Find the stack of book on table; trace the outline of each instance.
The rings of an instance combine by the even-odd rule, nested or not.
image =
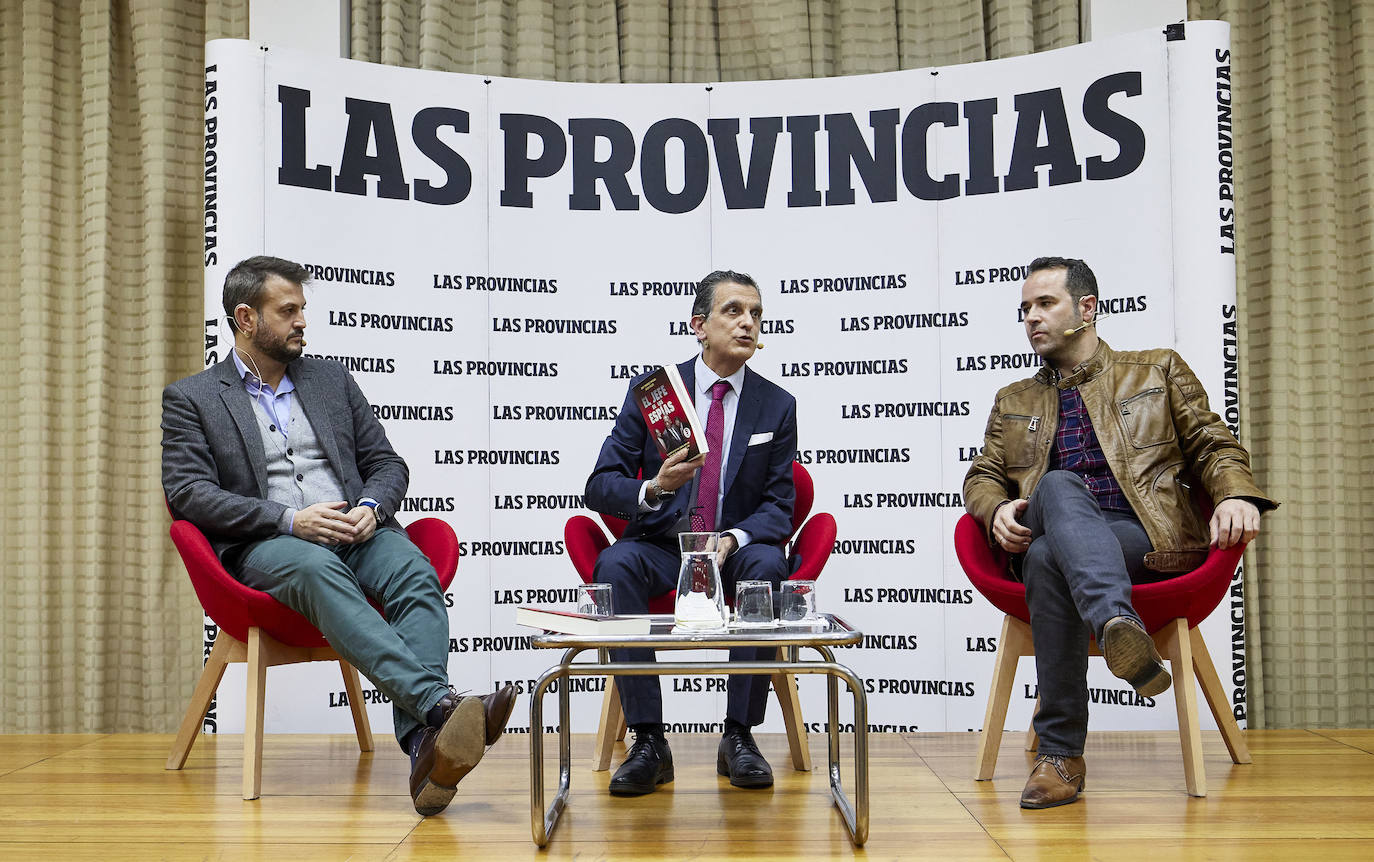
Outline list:
[[[650,630],[650,619],[643,616],[602,616],[545,608],[517,607],[515,620],[517,624],[552,632],[581,635],[621,635],[648,634]]]

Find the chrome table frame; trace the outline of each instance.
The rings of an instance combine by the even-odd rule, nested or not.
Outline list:
[[[654,616],[650,635],[576,635],[548,633],[532,637],[533,647],[565,649],[560,662],[540,675],[531,693],[530,712],[531,826],[534,843],[546,846],[569,797],[571,772],[570,697],[568,678],[575,676],[609,676],[691,674],[823,674],[827,677],[828,739],[828,765],[831,794],[855,846],[863,846],[869,833],[869,795],[866,694],[862,679],[834,659],[832,647],[859,644],[863,636],[838,617],[824,613],[828,627],[782,627],[762,630],[736,629],[713,633],[671,633],[672,616]],[[721,649],[743,646],[781,648],[782,659],[742,662],[717,661],[609,662],[608,649],[628,647],[682,650]],[[558,688],[559,730],[559,783],[557,793],[546,811],[544,804],[543,697],[554,680],[564,680]],[[855,803],[851,803],[841,781],[837,679],[845,681],[854,698]],[[597,662],[573,664],[575,656],[592,649],[598,650]],[[798,661],[798,651],[804,647],[816,651],[822,660]]]

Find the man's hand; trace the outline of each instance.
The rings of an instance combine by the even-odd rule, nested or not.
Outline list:
[[[347,501],[333,501],[313,504],[296,512],[292,528],[292,535],[315,543],[327,545],[352,543],[358,531],[351,513],[345,514],[342,510],[348,505]]]
[[[377,523],[374,508],[364,505],[358,505],[344,515],[353,525],[357,531],[351,541],[345,543],[358,544],[366,542],[375,534]]]
[[[738,549],[736,537],[732,534],[728,533],[722,533],[720,537],[718,549],[717,563],[718,567],[723,567],[728,556]]]
[[[1258,535],[1260,524],[1260,512],[1254,504],[1241,498],[1229,498],[1220,502],[1215,508],[1210,523],[1210,545],[1223,550],[1243,542],[1248,543]]]
[[[662,464],[656,477],[658,485],[663,491],[674,491],[686,484],[704,464],[706,454],[701,454],[691,460],[684,460],[688,449],[684,447],[668,457]]]
[[[1028,501],[1023,498],[1011,501],[999,507],[994,516],[992,530],[993,537],[1003,549],[1009,553],[1023,553],[1028,549],[1031,542],[1031,530],[1020,523],[1017,519],[1028,508]]]

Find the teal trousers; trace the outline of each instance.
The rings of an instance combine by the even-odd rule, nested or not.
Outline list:
[[[367,677],[392,703],[397,742],[424,723],[424,716],[448,691],[447,667],[449,631],[445,602],[435,571],[423,553],[397,528],[382,528],[363,544],[327,547],[286,535],[254,543],[239,553],[236,567],[240,582],[267,593],[311,622],[345,660]],[[385,618],[367,601],[370,597],[383,608]]]

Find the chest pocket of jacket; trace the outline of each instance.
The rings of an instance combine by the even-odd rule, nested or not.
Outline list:
[[[1166,389],[1160,387],[1147,389],[1118,401],[1117,406],[1127,437],[1136,448],[1146,448],[1172,442],[1177,438],[1169,407]]]
[[[1005,463],[1008,470],[1028,468],[1034,461],[1044,433],[1044,423],[1041,418],[1022,414],[1003,414],[1002,424]]]

